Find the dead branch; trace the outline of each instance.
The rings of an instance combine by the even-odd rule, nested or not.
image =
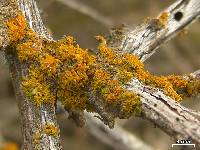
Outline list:
[[[126,29],[122,32],[120,36],[120,41],[119,38],[116,42],[116,34],[112,33],[114,36],[110,44],[118,47],[121,51],[130,53],[134,55],[136,55],[143,61],[144,61],[152,55],[159,46],[174,37],[186,27],[187,27],[199,17],[200,13],[200,2],[197,0],[178,0],[173,4],[169,7],[160,13],[155,19],[148,21],[148,19],[142,24],[136,27],[134,30]],[[117,32],[119,34],[118,29]]]
[[[131,53],[138,56],[143,61],[150,57],[160,45],[174,36],[182,29],[187,26],[199,16],[200,12],[200,2],[197,0],[178,0],[156,18],[151,20],[132,31],[128,30],[123,33],[118,30],[114,31],[110,40],[110,44],[112,47],[116,47],[123,52]],[[191,139],[193,143],[197,144],[197,146],[200,146],[200,129],[198,128],[200,124],[199,113],[186,108],[177,103],[168,96],[165,95],[161,89],[155,88],[142,84],[136,79],[132,79],[132,81],[125,85],[126,89],[138,94],[141,98],[143,111],[143,117],[148,120],[149,120],[171,136],[180,139]],[[23,126],[24,136],[24,149],[35,148],[33,132],[42,131],[42,127],[49,123],[51,123],[58,128],[55,116],[55,110],[54,106],[44,105],[41,107],[36,107],[31,101],[26,98],[20,88],[21,81],[21,77],[26,74],[27,66],[19,63],[16,58],[12,58],[10,63],[12,75],[18,99],[20,99],[19,104]],[[42,23],[34,0],[24,1],[22,0],[18,0],[19,6],[24,13],[31,28],[41,36],[49,40],[53,40],[48,34]],[[44,149],[61,149],[59,145],[59,134],[54,137],[41,133],[42,134],[39,145]],[[112,118],[101,109],[101,105],[95,103],[97,98],[92,95],[91,92],[90,102],[102,118],[101,119],[111,127],[113,126]],[[120,33],[121,38],[120,39],[115,36]]]
[[[54,105],[44,105],[38,108],[31,100],[26,97],[21,88],[22,77],[27,73],[27,64],[21,64],[18,59],[8,54],[5,55],[12,57],[9,59],[10,71],[12,77],[14,88],[17,96],[21,122],[22,123],[23,145],[23,149],[42,149],[46,150],[48,149],[57,150],[61,149],[59,137],[59,129],[56,118],[55,113],[55,109]],[[21,9],[26,17],[30,27],[40,35],[48,39],[50,39],[44,27],[40,18],[39,12],[35,3],[35,1],[29,1],[19,0],[18,3]],[[3,17],[4,21],[10,17],[15,16],[18,11],[18,7],[14,1],[1,1],[1,10],[0,12]],[[50,125],[52,126],[57,130],[57,134],[53,136],[44,130]],[[5,46],[6,44],[2,45]],[[6,48],[9,49],[9,47]]]
[[[104,25],[108,27],[112,26],[113,24],[113,23],[112,19],[105,16],[104,16],[96,10],[88,6],[83,3],[76,0],[56,0],[59,2],[79,12],[90,17],[99,22],[103,25]]]
[[[100,140],[105,143],[117,150],[142,150],[153,150],[155,149],[145,143],[129,132],[125,130],[121,127],[117,125],[115,125],[115,128],[111,130],[106,126],[98,119],[92,116],[91,114],[87,113],[86,112],[87,125],[91,133]]]

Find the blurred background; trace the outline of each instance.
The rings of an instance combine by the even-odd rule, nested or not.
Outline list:
[[[143,22],[145,18],[155,16],[163,9],[171,4],[175,0],[162,1],[164,0],[84,0],[38,0],[38,4],[44,21],[48,29],[55,39],[59,39],[64,35],[71,35],[75,37],[80,45],[85,48],[96,49],[97,43],[93,36],[97,35],[107,35],[112,27],[124,24],[128,26],[133,27]],[[186,35],[178,36],[161,47],[150,59],[145,62],[146,68],[148,70],[152,73],[159,75],[178,74],[184,74],[192,72],[200,68],[200,49],[200,32],[199,28],[200,22],[196,21],[188,30]],[[22,143],[17,105],[9,73],[8,65],[2,60],[0,62],[0,145],[4,145],[4,150],[17,150]],[[61,129],[61,137],[64,150],[112,150],[113,148],[103,143],[96,138],[85,128],[78,128],[71,120],[67,120],[66,115],[60,114],[58,118]],[[132,118],[126,121],[122,120],[118,122],[123,125],[123,127],[156,149],[165,150],[171,149],[171,144],[175,142],[170,139],[170,137],[150,123],[139,118]],[[196,110],[199,110],[199,101],[197,97],[196,99],[188,99],[183,102],[183,105]]]

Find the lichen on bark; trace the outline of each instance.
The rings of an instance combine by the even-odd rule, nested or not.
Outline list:
[[[48,41],[40,37],[32,30],[28,26],[22,13],[19,14],[5,22],[8,31],[8,35],[13,54],[16,54],[18,60],[22,63],[27,65],[29,69],[23,79],[21,86],[24,93],[34,102],[36,106],[40,106],[44,104],[48,104],[55,105],[57,100],[61,101],[65,108],[70,111],[79,111],[83,112],[85,110],[92,112],[96,112],[96,111],[88,100],[88,86],[93,91],[91,91],[96,97],[100,97],[99,101],[108,113],[112,114],[113,118],[128,118],[134,114],[139,115],[141,112],[141,103],[139,95],[125,89],[124,87],[132,78],[136,78],[141,82],[147,85],[162,89],[165,94],[178,101],[179,101],[185,96],[189,96],[199,92],[200,83],[191,77],[185,78],[173,75],[167,76],[155,76],[145,70],[144,64],[135,56],[127,53],[119,53],[117,49],[108,47],[107,42],[102,36],[97,36],[96,38],[99,42],[98,51],[97,55],[90,54],[87,50],[82,48],[78,45],[73,37],[67,36],[57,41]],[[164,13],[161,17],[160,22],[164,24],[167,14]]]

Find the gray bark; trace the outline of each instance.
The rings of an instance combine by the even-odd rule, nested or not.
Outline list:
[[[158,26],[155,19],[149,22],[143,24],[137,27],[133,30],[127,30],[121,35],[121,39],[116,40],[113,36],[110,42],[110,46],[118,47],[123,52],[131,53],[138,56],[143,61],[150,57],[161,44],[175,36],[180,31],[194,21],[200,14],[200,0],[178,0],[168,8],[166,10],[169,14],[169,18],[163,27]],[[192,110],[186,108],[177,103],[169,97],[165,95],[161,89],[153,88],[140,83],[137,79],[133,79],[130,83],[127,84],[125,88],[133,91],[141,96],[142,105],[143,111],[144,109],[143,117],[159,127],[169,135],[177,139],[189,139],[199,147],[200,145],[200,114]],[[26,98],[20,87],[21,81],[21,77],[26,74],[26,66],[21,64],[14,58],[12,58],[10,64],[11,72],[14,82],[14,84],[18,99],[21,117],[23,126],[22,126],[24,141],[24,145],[23,149],[33,149],[37,146],[41,147],[43,149],[50,149],[54,150],[61,149],[59,135],[55,137],[49,136],[41,132],[43,128],[47,123],[51,123],[58,127],[56,120],[54,106],[46,105],[37,108],[30,100]],[[18,4],[25,15],[30,27],[41,36],[49,40],[52,40],[44,27],[34,0],[18,0]],[[39,145],[34,144],[34,135],[38,131],[42,134]],[[180,18],[176,18],[177,13],[184,15]],[[6,43],[2,44],[5,48]],[[4,0],[0,3],[6,3]]]

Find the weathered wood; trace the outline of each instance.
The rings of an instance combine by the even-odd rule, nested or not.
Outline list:
[[[163,12],[167,12],[169,16],[167,20],[161,26],[158,24],[160,18],[154,19],[137,27],[134,31],[128,30],[124,32],[120,39],[111,41],[110,45],[116,46],[117,45],[120,50],[119,52],[127,52],[138,56],[143,61],[150,57],[160,45],[174,36],[185,27],[194,21],[200,14],[200,0],[178,0]],[[153,88],[140,83],[137,79],[134,79],[127,84],[125,88],[134,92],[140,95],[142,101],[143,115],[145,119],[149,120],[171,136],[176,138],[187,139],[191,139],[193,143],[197,144],[197,146],[200,146],[200,128],[199,130],[200,120],[199,113],[184,107],[177,103],[169,97],[165,95],[161,89]],[[36,145],[34,143],[34,136],[33,132],[41,131],[44,124],[51,123],[58,127],[55,117],[55,110],[54,106],[46,105],[48,106],[37,107],[26,98],[20,88],[21,78],[26,72],[26,66],[21,65],[14,57],[10,63],[11,70],[17,95],[18,95],[20,112],[23,125],[24,149],[34,149]],[[25,15],[30,27],[41,36],[51,41],[52,39],[45,28],[40,17],[36,4],[34,0],[18,0],[18,4]],[[42,133],[39,145],[44,149],[61,149],[59,138],[59,135],[55,137],[51,137]],[[174,17],[179,13],[180,17]]]
[[[99,119],[94,117],[90,114],[89,113],[85,113],[87,121],[87,125],[86,125],[89,129],[90,132],[96,137],[103,142],[109,145],[115,149],[118,150],[154,150],[154,148],[149,145],[145,143],[137,137],[135,136],[118,125],[115,125],[115,128],[111,129],[103,124]]]
[[[18,59],[12,54],[6,52],[6,57],[10,57],[8,61],[15,91],[18,102],[18,105],[20,114],[20,118],[22,126],[23,144],[22,149],[25,150],[41,149],[44,150],[58,150],[62,149],[60,142],[59,126],[58,125],[55,113],[55,105],[46,104],[39,107],[34,104],[29,98],[27,98],[25,94],[21,88],[22,79],[27,73],[28,65],[27,65],[18,61]],[[1,15],[3,16],[2,21],[11,18],[16,15],[19,7],[25,15],[28,23],[31,28],[41,36],[46,39],[51,40],[51,38],[42,23],[37,6],[36,5],[35,1],[19,0],[18,3],[20,7],[17,6],[15,1],[0,1],[1,7]],[[51,135],[45,132],[45,128],[49,125],[51,125],[57,130],[57,134]],[[8,41],[0,46],[4,47],[10,42]],[[6,31],[2,35],[6,37]],[[9,45],[7,48],[9,52]]]
[[[124,32],[121,38],[120,43],[118,40],[117,43],[118,46],[121,51],[130,53],[134,55],[136,55],[143,61],[144,61],[148,58],[154,53],[155,53],[157,48],[162,44],[174,37],[186,27],[187,27],[199,17],[200,13],[200,1],[196,0],[178,0],[173,4],[169,7],[161,12],[155,19],[148,21],[136,27],[135,29],[131,30],[130,29]],[[164,16],[166,20],[162,22],[164,26],[160,25],[159,24],[159,18],[163,13],[167,13],[167,16]],[[177,18],[175,17],[178,16]]]

